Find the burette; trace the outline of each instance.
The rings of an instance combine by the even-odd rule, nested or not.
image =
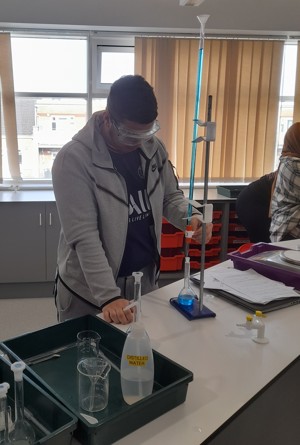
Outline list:
[[[185,257],[189,256],[188,249],[191,239],[192,230],[190,223],[192,215],[192,211],[193,207],[191,201],[193,201],[194,192],[195,170],[197,146],[197,142],[199,142],[199,138],[197,138],[198,132],[198,127],[201,123],[199,117],[202,77],[204,48],[205,24],[210,15],[202,15],[197,17],[200,23],[199,49],[198,52],[198,64],[196,86],[196,94],[194,114],[192,149],[191,160],[190,180],[189,189],[189,199],[187,223],[185,242]],[[204,191],[203,219],[203,223],[202,227],[203,231],[202,239],[201,258],[200,288],[199,297],[199,310],[202,311],[203,301],[203,269],[204,259],[203,242],[205,245],[206,218],[205,211],[205,207],[207,200],[207,192]]]
[[[200,23],[199,49],[198,52],[198,66],[197,70],[196,91],[195,106],[194,110],[192,150],[191,161],[190,177],[189,192],[189,200],[193,200],[194,189],[195,171],[197,144],[196,140],[198,132],[198,126],[200,105],[201,89],[202,80],[203,62],[204,47],[205,25],[209,15],[202,15],[197,17]],[[192,215],[192,206],[189,202],[188,211],[188,226]]]

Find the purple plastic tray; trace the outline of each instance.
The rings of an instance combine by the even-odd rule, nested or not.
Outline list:
[[[268,265],[252,260],[251,257],[258,254],[266,251],[277,250],[290,250],[285,248],[265,243],[259,243],[257,244],[250,245],[249,250],[241,252],[237,250],[227,255],[228,259],[232,259],[235,268],[239,270],[246,270],[250,268],[254,270],[264,276],[273,280],[281,282],[298,290],[300,290],[300,267],[299,272],[295,271],[290,271],[278,268],[268,264]]]

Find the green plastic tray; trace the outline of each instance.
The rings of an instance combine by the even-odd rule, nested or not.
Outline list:
[[[24,385],[24,406],[25,418],[34,427],[36,438],[36,444],[59,445],[66,445],[71,443],[72,435],[77,426],[77,418],[63,406],[54,398],[27,376],[25,374],[23,379]],[[10,386],[8,393],[8,402],[14,414],[14,378],[13,373],[10,369],[10,363],[0,356],[0,382],[7,382]]]
[[[32,357],[60,349],[60,357],[28,366],[25,371],[39,384],[66,406],[78,419],[78,427],[74,434],[84,445],[109,445],[182,403],[185,401],[189,382],[193,380],[193,373],[157,352],[153,350],[155,368],[154,389],[151,395],[130,406],[125,403],[122,397],[119,368],[122,351],[126,336],[122,331],[96,317],[89,315],[61,323],[56,325],[3,342],[2,346],[7,352],[10,357],[20,358],[28,362]],[[91,413],[99,422],[92,425],[81,415],[78,405],[77,375],[76,364],[77,355],[76,344],[76,338],[78,331],[89,329],[97,331],[101,336],[101,349],[111,362],[115,365],[110,372],[109,402],[107,408],[99,413]]]

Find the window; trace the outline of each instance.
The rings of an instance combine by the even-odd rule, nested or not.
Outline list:
[[[51,173],[52,163],[56,153],[86,121],[87,113],[87,37],[50,37],[46,36],[32,37],[25,37],[18,35],[12,35],[11,40],[16,110],[18,145],[21,175],[23,180],[51,180]],[[3,144],[3,179],[10,179],[9,156],[6,149],[4,128],[2,140]]]
[[[92,40],[92,57],[93,95],[98,96],[107,96],[111,84],[116,80],[123,75],[134,73],[134,38],[96,38]]]
[[[62,146],[71,139],[73,135],[83,127],[92,112],[105,108],[107,97],[111,83],[122,75],[134,73],[134,42],[133,38],[118,39],[114,38],[107,39],[95,37],[91,39],[93,69],[89,79],[88,75],[89,59],[89,42],[88,35],[31,35],[11,34],[11,40],[16,108],[18,145],[21,176],[24,181],[44,183],[51,181],[51,170],[54,158]],[[2,122],[3,127],[2,136],[2,167],[4,180],[10,180],[9,156],[6,145],[5,128]],[[90,83],[93,87],[89,90]]]
[[[16,107],[19,156],[14,157],[15,162],[19,160],[22,179],[26,182],[50,183],[52,163],[58,151],[82,127],[93,112],[105,108],[111,83],[122,75],[134,73],[135,57],[135,44],[134,37],[109,37],[95,33],[69,32],[36,33],[28,31],[26,35],[21,32],[14,32],[11,36]],[[297,63],[297,42],[289,41],[285,43],[277,132],[275,169],[282,149],[284,134],[293,121],[296,67]],[[4,180],[11,180],[10,165],[11,160],[7,151],[3,113],[0,113],[2,130],[2,167]],[[169,144],[168,148],[173,149],[175,145]]]
[[[21,37],[16,36],[11,38],[15,92],[20,93],[24,92],[29,93],[87,93],[87,42],[86,38],[77,38]]]
[[[275,157],[275,169],[277,168],[283,145],[284,136],[288,128],[292,125],[293,121],[294,98],[295,90],[295,83],[297,59],[297,42],[287,42],[284,46],[284,50],[282,70],[280,93],[277,139]]]
[[[92,94],[93,98],[92,107],[93,112],[106,108],[106,99],[108,95],[111,84],[123,75],[134,74],[134,38],[101,38],[94,38],[92,41]]]

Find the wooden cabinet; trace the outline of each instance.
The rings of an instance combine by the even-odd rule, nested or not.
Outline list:
[[[60,226],[55,202],[1,202],[0,207],[0,283],[28,283],[54,281],[55,274],[57,249]]]

